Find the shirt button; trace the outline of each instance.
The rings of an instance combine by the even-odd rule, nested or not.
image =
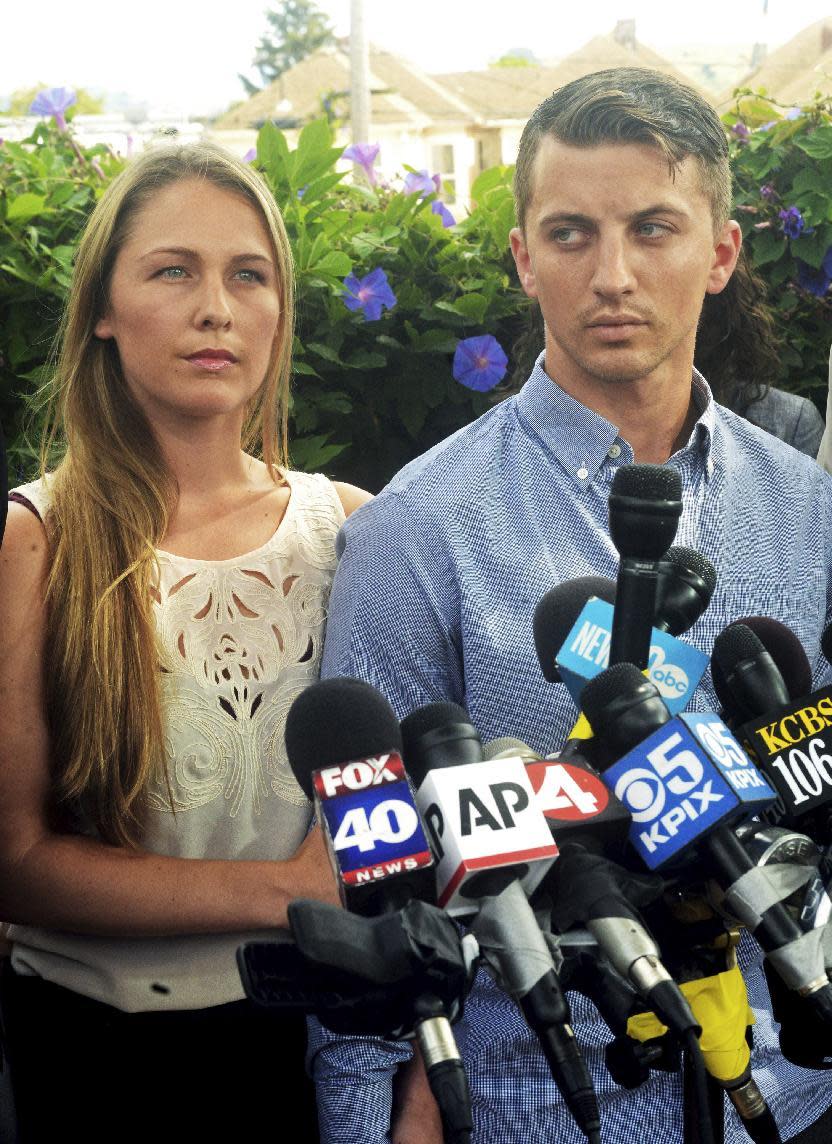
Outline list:
[[[614,459],[619,457],[621,453],[621,448],[617,444],[613,444],[608,451],[608,457]]]
[[[577,470],[577,475],[579,479],[583,480],[588,477],[588,468],[582,467]]]

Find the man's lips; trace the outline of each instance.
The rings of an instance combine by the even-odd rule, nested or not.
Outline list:
[[[597,318],[586,324],[591,328],[601,327],[603,328],[621,326],[638,326],[647,324],[645,320],[634,316],[624,315],[613,316]]]

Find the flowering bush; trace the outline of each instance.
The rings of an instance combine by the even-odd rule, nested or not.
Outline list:
[[[40,124],[24,143],[4,142],[0,149],[0,417],[8,444],[10,473],[33,474],[38,445],[36,425],[27,441],[23,425],[29,399],[42,380],[70,280],[75,244],[90,210],[122,163],[104,146],[82,149],[66,129],[65,113],[75,98],[64,89],[55,89],[37,96],[35,110],[54,119]]]
[[[761,95],[745,91],[738,92],[734,109],[724,118],[732,129],[730,138],[736,215],[742,226],[745,247],[755,268],[765,279],[783,337],[777,385],[812,397],[825,410],[827,383],[827,362],[832,329],[832,98],[821,98],[801,108],[786,108]]]
[[[319,469],[376,490],[403,464],[485,410],[495,399],[494,388],[519,361],[514,340],[528,328],[529,303],[518,286],[506,239],[514,220],[510,167],[490,168],[474,182],[472,214],[458,222],[440,199],[440,180],[426,171],[411,171],[391,182],[384,179],[384,157],[375,143],[336,148],[330,127],[323,120],[304,127],[294,151],[273,124],[262,127],[252,160],[267,177],[284,214],[297,270],[298,318],[290,431],[293,464],[300,469]],[[828,100],[794,112],[757,96],[742,94],[728,117],[738,214],[752,262],[766,280],[784,338],[778,384],[811,395],[825,408],[826,363],[832,326],[832,117]],[[69,92],[52,91],[39,108],[54,121],[41,123],[27,142],[0,146],[0,414],[10,445],[12,476],[34,474],[34,457],[21,432],[21,416],[43,375],[70,277],[74,245],[93,203],[122,164],[104,147],[82,149],[72,137]],[[354,182],[335,166],[343,156],[366,173]]]

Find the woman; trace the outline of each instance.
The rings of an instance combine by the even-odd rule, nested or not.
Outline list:
[[[66,454],[53,473],[13,494],[0,561],[0,678],[5,722],[0,747],[0,916],[13,922],[11,969],[4,983],[4,1010],[22,1141],[56,1139],[76,1128],[85,1140],[168,1139],[186,1130],[212,1140],[247,1140],[268,1114],[273,1130],[291,1122],[287,1140],[316,1139],[297,1021],[254,1010],[243,998],[234,951],[249,934],[285,925],[292,897],[336,898],[318,831],[306,835],[311,812],[288,768],[282,730],[293,696],[317,677],[327,597],[335,562],[334,537],[346,514],[367,498],[361,490],[284,469],[293,308],[290,249],[276,204],[255,172],[217,147],[204,144],[145,152],[111,185],[90,218],[79,248],[52,390]],[[244,451],[260,436],[263,460]]]

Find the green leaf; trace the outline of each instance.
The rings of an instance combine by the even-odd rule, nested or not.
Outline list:
[[[340,365],[344,364],[336,351],[329,346],[318,342],[307,342],[306,347],[307,351],[314,353],[318,356],[334,364]]]
[[[322,434],[309,437],[296,438],[291,444],[290,451],[293,465],[301,471],[318,471],[347,448],[347,444],[328,444],[330,434]]]
[[[331,250],[321,258],[313,264],[310,264],[309,268],[319,274],[330,275],[337,278],[342,278],[348,275],[352,269],[352,260],[344,251]]]
[[[762,266],[775,261],[785,252],[786,245],[784,236],[777,230],[770,229],[756,232],[755,231],[751,246],[753,261],[756,266]]]
[[[285,180],[293,166],[287,141],[285,137],[273,123],[267,122],[260,129],[257,139],[257,162],[276,182]]]
[[[372,369],[384,367],[387,363],[387,359],[384,355],[360,349],[344,360],[344,364],[350,368],[363,369]]]
[[[7,210],[6,217],[8,221],[26,221],[38,215],[51,212],[46,206],[46,197],[29,192],[26,192],[10,200]]]
[[[813,158],[825,159],[832,158],[832,124],[822,124],[811,133],[800,139],[795,139],[796,146]]]
[[[300,375],[307,375],[316,377],[320,376],[315,369],[303,361],[294,360],[292,364],[293,372]]]
[[[441,300],[434,303],[437,308],[450,312],[471,320],[478,324],[482,323],[488,307],[488,300],[480,293],[470,293],[462,296],[452,303]]]

